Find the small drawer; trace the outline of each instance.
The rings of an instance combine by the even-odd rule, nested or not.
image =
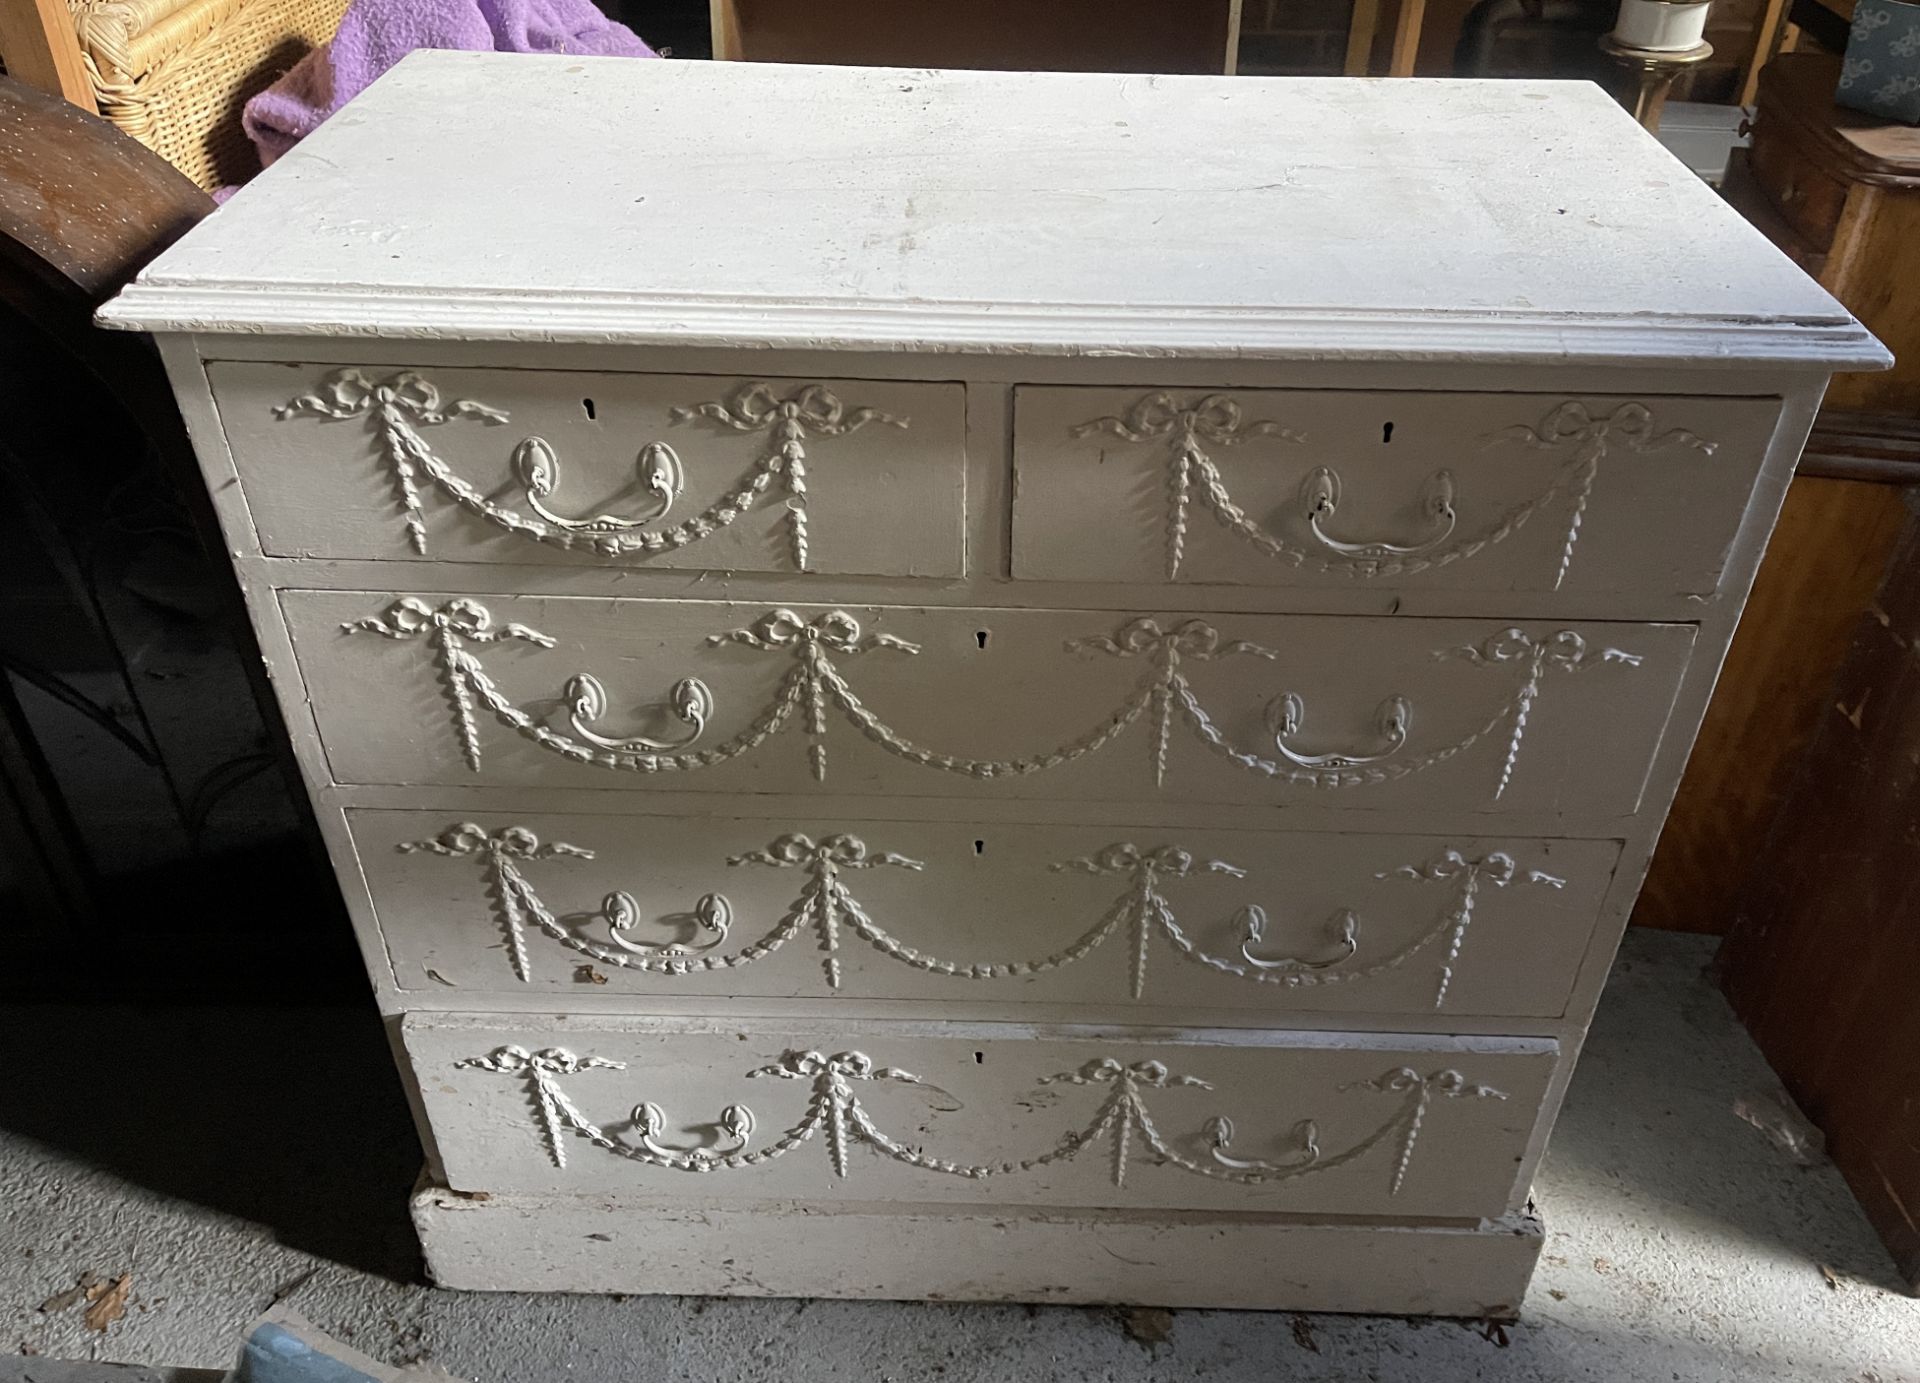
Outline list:
[[[413,1014],[403,1021],[403,1037],[450,1187],[461,1192],[698,1195],[705,1201],[916,1202],[1490,1218],[1511,1210],[1521,1163],[1558,1054],[1553,1040],[1135,1030],[871,1021],[799,1022]]]
[[[1013,574],[1022,579],[1119,583],[1201,583],[1352,590],[1357,583],[1388,588],[1512,592],[1703,594],[1714,591],[1774,428],[1779,404],[1767,399],[1656,398],[1648,400],[1536,395],[1027,387],[1016,396]]]
[[[1457,812],[1622,815],[1635,811],[1696,635],[1693,625],[1158,613],[883,606],[773,606],[736,602],[290,591],[281,594],[316,724],[334,777],[341,784],[497,784],[773,793],[1281,804]]]
[[[903,1001],[993,1014],[1020,1004],[1144,1011],[1166,1020],[1204,1011],[1221,1023],[1262,1023],[1310,1014],[1560,1016],[1619,857],[1617,841],[1379,835],[835,818],[451,812],[349,808],[347,816],[398,986],[466,1006],[491,993],[560,995]]]
[[[965,402],[960,384],[475,369],[345,369],[320,364],[210,363],[209,380],[263,552],[271,556],[681,567],[722,570],[952,577],[964,574]]]
[[[1822,166],[1821,155],[1796,123],[1784,118],[1769,119],[1764,116],[1757,122],[1747,157],[1752,177],[1773,207],[1811,247],[1822,254],[1829,250],[1848,200],[1848,185]]]

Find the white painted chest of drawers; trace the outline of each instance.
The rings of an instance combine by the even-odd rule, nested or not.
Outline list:
[[[1883,360],[1869,336],[1590,86],[927,73],[417,54],[157,262],[105,315],[160,335],[431,1150],[416,1214],[438,1280],[478,1288],[1015,1298],[1499,1314],[1517,1306],[1542,1238],[1527,1192],[1606,969],[1828,371]]]

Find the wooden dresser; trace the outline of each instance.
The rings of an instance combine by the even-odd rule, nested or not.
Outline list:
[[[1828,372],[1884,362],[1873,338],[1591,86],[1524,82],[1383,84],[712,65],[418,53],[159,260],[104,316],[161,336],[419,1112],[431,1162],[415,1212],[437,1280],[457,1287],[1016,1299],[1495,1314],[1516,1310],[1542,1238],[1528,1190],[1614,947]]]

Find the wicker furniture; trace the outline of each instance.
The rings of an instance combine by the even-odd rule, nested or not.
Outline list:
[[[15,76],[95,110],[209,191],[241,182],[258,171],[258,160],[239,123],[243,104],[334,33],[348,0],[66,0],[63,14],[60,0],[8,0],[0,9],[0,51]]]

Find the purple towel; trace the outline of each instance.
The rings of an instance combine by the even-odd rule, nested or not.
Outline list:
[[[273,85],[246,103],[242,126],[257,147],[263,167],[271,164],[407,53],[420,48],[478,51],[558,53],[649,58],[658,56],[626,26],[609,20],[588,0],[353,0],[332,42],[316,49]]]

